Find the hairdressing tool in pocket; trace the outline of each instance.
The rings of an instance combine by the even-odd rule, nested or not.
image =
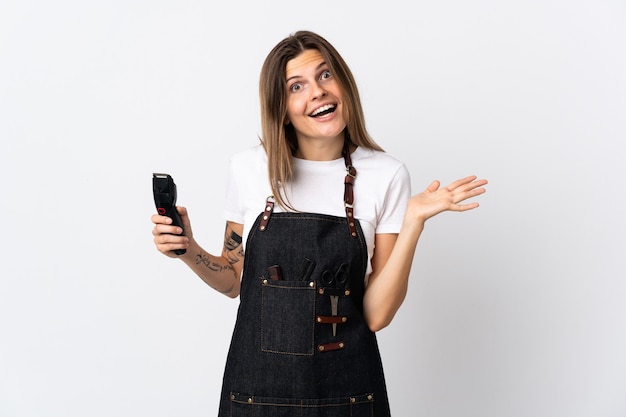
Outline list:
[[[273,265],[269,267],[268,268],[268,274],[271,280],[281,280],[283,279],[282,275],[282,271],[279,265]]]
[[[153,173],[153,191],[154,199],[157,211],[158,214],[172,218],[172,225],[180,227],[183,231],[180,235],[184,235],[184,230],[183,228],[181,219],[176,208],[177,190],[176,185],[171,175],[162,173]],[[173,251],[178,255],[186,253],[186,249],[177,249]]]
[[[308,258],[305,258],[302,263],[299,275],[299,280],[304,281],[309,280],[313,272],[313,270],[315,266],[315,262]]]
[[[331,314],[334,318],[338,313],[338,303],[340,295],[348,295],[350,292],[348,288],[348,280],[349,276],[346,264],[341,264],[337,272],[333,275],[330,271],[326,270],[322,273],[321,281],[324,286],[324,291],[330,295],[331,309]],[[332,323],[333,336],[336,336],[337,323]]]

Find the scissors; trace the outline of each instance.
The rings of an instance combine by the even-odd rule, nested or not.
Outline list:
[[[342,295],[348,296],[350,292],[347,288],[348,278],[348,266],[345,264],[341,264],[334,276],[330,271],[326,270],[322,273],[321,281],[324,286],[324,292],[330,294],[331,312],[332,316],[337,316],[338,310],[338,304],[339,296]],[[332,326],[333,332],[333,336],[336,336],[336,331],[337,323],[333,323]]]

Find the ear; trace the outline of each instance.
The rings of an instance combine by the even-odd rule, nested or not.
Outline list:
[[[291,123],[288,117],[285,117],[284,122],[283,121],[284,126],[286,126],[290,124]]]

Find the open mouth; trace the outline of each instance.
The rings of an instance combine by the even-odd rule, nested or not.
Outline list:
[[[317,109],[309,115],[311,116],[309,117],[319,117],[332,113],[336,110],[336,105],[334,104],[329,104],[321,107]]]

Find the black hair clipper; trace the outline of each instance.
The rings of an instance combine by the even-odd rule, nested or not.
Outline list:
[[[156,208],[159,215],[170,217],[173,225],[183,228],[181,219],[176,209],[177,190],[173,179],[169,174],[159,173],[153,173],[153,191]],[[173,251],[178,255],[186,254],[186,249],[177,249]],[[182,234],[184,236],[184,228]]]

